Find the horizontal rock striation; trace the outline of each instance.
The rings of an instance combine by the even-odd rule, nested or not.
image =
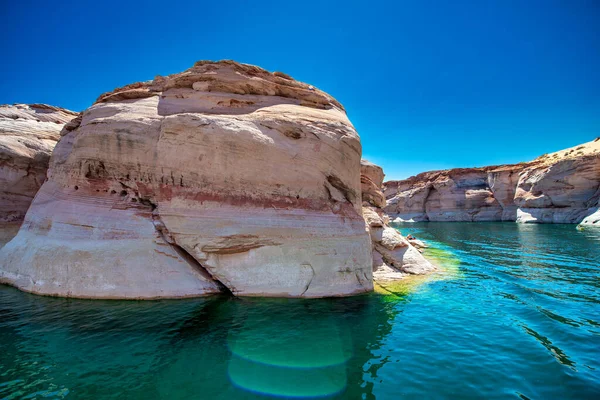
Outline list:
[[[600,194],[600,139],[582,145],[543,156],[526,163],[478,168],[465,168],[427,172],[399,181],[386,182],[384,193],[387,200],[385,211],[394,218],[403,221],[508,221],[546,223],[577,223],[592,224],[599,219],[591,215],[597,213]]]
[[[15,230],[12,226],[18,227],[23,220],[26,212],[39,188],[45,180],[51,153],[60,137],[59,133],[65,124],[76,117],[76,113],[64,109],[43,104],[16,104],[14,105],[0,105],[0,228],[2,232],[0,236],[0,247],[15,234],[4,234]]]
[[[0,253],[0,278],[26,291],[52,295],[92,298],[160,298],[197,296],[226,291],[241,296],[317,297],[350,295],[372,290],[371,243],[361,213],[360,140],[341,105],[326,93],[282,74],[231,61],[199,62],[184,72],[123,87],[102,95],[79,119],[65,126],[52,157],[47,182],[41,187],[18,234]]]
[[[408,274],[424,274],[434,271],[435,267],[422,256],[418,250],[395,229],[389,226],[389,217],[383,213],[382,204],[383,195],[381,187],[384,177],[383,168],[365,160],[361,160],[361,167],[362,205],[363,216],[367,224],[372,241],[373,277],[376,281],[385,281],[402,279]]]

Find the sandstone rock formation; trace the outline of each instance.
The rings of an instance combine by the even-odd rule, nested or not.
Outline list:
[[[51,153],[59,138],[59,134],[65,123],[76,117],[76,113],[64,109],[43,104],[17,104],[13,105],[0,105],[0,247],[14,235],[36,193],[45,180]]]
[[[383,212],[382,205],[383,194],[381,188],[384,177],[382,168],[365,160],[361,160],[361,177],[363,216],[368,226],[371,237],[373,249],[373,279],[380,281],[402,279],[408,274],[424,274],[434,271],[435,267],[422,256],[419,251],[396,230],[388,225],[389,219]]]
[[[381,189],[383,184],[384,174],[382,168],[366,160],[361,160],[361,189],[363,201],[369,203],[372,207],[383,208],[386,204],[386,200]]]
[[[372,290],[371,244],[361,212],[360,141],[342,106],[328,94],[281,73],[271,73],[254,66],[225,61],[199,62],[185,72],[130,85],[102,95],[80,118],[64,128],[49,165],[48,178],[37,195],[17,236],[0,251],[0,279],[24,290],[43,294],[90,298],[155,298],[197,296],[226,290],[241,296],[319,297],[349,295]]]
[[[598,210],[598,201],[600,197],[600,139],[582,145],[543,156],[526,163],[478,168],[466,168],[426,172],[401,181],[386,182],[384,186],[387,205],[384,210],[393,218],[403,221],[506,221],[552,223],[578,223],[582,221],[594,224],[592,214]]]

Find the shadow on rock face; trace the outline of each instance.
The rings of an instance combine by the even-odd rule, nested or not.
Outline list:
[[[15,237],[20,227],[20,223],[0,223],[0,249],[7,243]]]

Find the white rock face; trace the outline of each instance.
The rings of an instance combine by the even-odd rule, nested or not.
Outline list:
[[[384,246],[376,245],[374,249],[381,254],[384,261],[391,266],[404,273],[418,275],[422,275],[433,272],[436,268],[422,256],[420,252],[416,248],[411,245],[408,245],[391,250],[390,250]]]
[[[385,182],[385,193],[387,201],[384,211],[397,221],[512,221],[527,223],[589,223],[589,217],[595,212],[600,194],[600,139],[579,146],[543,156],[531,162],[511,165],[426,172],[402,181]]]
[[[152,298],[198,296],[225,290],[241,296],[316,297],[349,295],[372,290],[371,244],[361,212],[360,171],[361,148],[359,138],[340,104],[325,93],[294,80],[252,66],[229,62],[200,62],[186,72],[131,85],[101,96],[83,115],[79,126],[66,128],[52,158],[48,178],[31,207],[19,234],[0,252],[0,276],[6,282],[32,292],[64,296],[99,298]]]
[[[594,226],[600,228],[600,199],[599,201],[596,206],[597,207],[593,207],[588,210],[588,214],[583,220],[580,224],[580,226]]]
[[[76,117],[76,113],[61,108],[40,104],[16,104],[14,105],[0,105],[0,248],[15,235],[35,195],[46,178],[46,174],[51,153],[59,138],[59,134],[65,123]]]

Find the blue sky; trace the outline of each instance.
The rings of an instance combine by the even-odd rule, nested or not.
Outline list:
[[[184,70],[200,59],[232,59],[284,72],[327,91],[343,103],[362,140],[364,157],[383,166],[389,179],[400,179],[425,170],[517,162],[594,139],[600,132],[600,2],[594,0],[402,1],[239,1],[141,2],[125,1],[6,1],[0,5],[0,41],[4,56],[0,68],[0,103],[42,102],[77,110],[88,108],[99,95],[118,86]]]

